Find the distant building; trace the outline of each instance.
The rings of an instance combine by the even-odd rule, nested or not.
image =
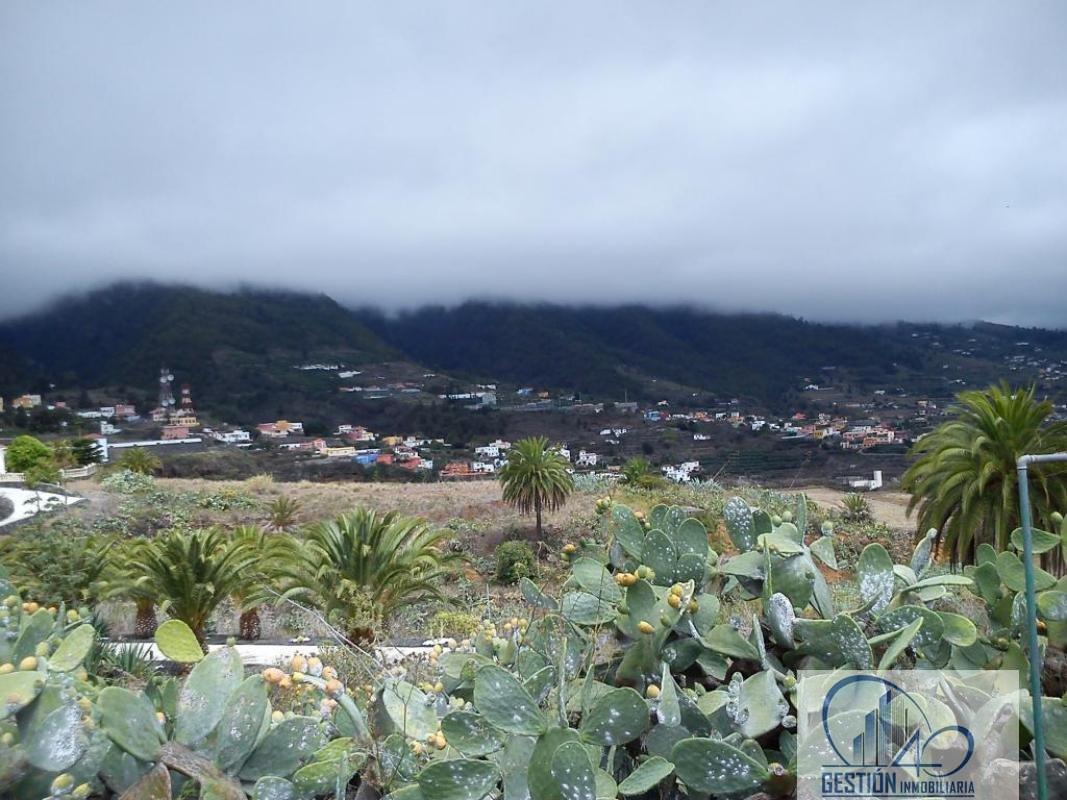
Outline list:
[[[212,431],[211,436],[218,441],[227,444],[243,444],[251,442],[251,436],[250,432],[242,429],[236,429],[228,431]]]
[[[263,423],[256,426],[260,434],[272,438],[283,438],[292,435],[304,435],[304,428],[302,422],[293,422],[286,420],[279,420],[272,423]]]
[[[39,407],[42,403],[42,399],[40,394],[25,394],[12,399],[11,404],[12,409],[29,409]]]
[[[175,440],[183,440],[189,438],[190,431],[187,426],[176,424],[171,424],[163,427],[161,437],[164,441]]]
[[[575,461],[576,466],[583,467],[596,467],[598,463],[599,458],[598,454],[581,449]]]
[[[474,475],[471,466],[468,462],[458,461],[454,461],[447,464],[440,472],[440,478],[444,480],[469,478]]]

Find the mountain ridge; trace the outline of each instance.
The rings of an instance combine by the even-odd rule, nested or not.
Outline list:
[[[984,323],[949,325],[904,322],[866,326],[814,322],[783,314],[710,312],[692,306],[602,305],[469,301],[456,306],[429,306],[392,314],[373,308],[348,308],[326,295],[246,287],[230,293],[180,285],[126,282],[62,299],[46,309],[0,323],[0,393],[11,394],[46,383],[63,386],[148,385],[162,364],[185,377],[208,402],[264,405],[293,380],[293,362],[327,357],[354,365],[393,361],[406,362],[472,380],[491,380],[556,389],[598,398],[654,398],[658,382],[720,398],[740,396],[772,406],[795,402],[804,379],[814,383],[833,377],[857,386],[932,385],[939,381],[945,359],[966,364],[968,379],[991,381],[1019,341],[1028,340],[1067,356],[1067,332]],[[983,352],[965,356],[969,347]]]

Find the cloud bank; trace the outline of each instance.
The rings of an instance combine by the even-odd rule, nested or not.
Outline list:
[[[587,302],[686,302],[726,309],[771,310],[835,321],[988,319],[1067,327],[1067,5],[1057,2],[746,3],[494,2],[434,3],[7,3],[0,14],[0,316],[25,311],[61,293],[125,278],[157,278],[225,288],[242,282],[323,291],[345,302],[398,308],[474,297]]]

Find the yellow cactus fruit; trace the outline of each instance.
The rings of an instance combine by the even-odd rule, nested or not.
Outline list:
[[[166,722],[166,718],[163,712],[159,712],[157,711],[155,715],[158,723],[162,725]]]
[[[638,629],[641,633],[645,634],[649,634],[653,633],[654,629],[653,625],[647,621],[643,620],[638,623]]]
[[[435,737],[434,745],[437,750],[441,750],[445,749],[447,745],[447,741],[442,732],[438,732]]]
[[[569,555],[574,553],[577,551],[577,547],[572,543],[567,543],[562,547],[562,552]]]
[[[286,674],[280,669],[275,667],[270,667],[263,670],[262,675],[266,682],[272,684],[279,684]]]
[[[450,638],[447,642],[447,647],[451,650],[455,650],[458,646],[458,642],[454,638]]]
[[[8,731],[3,734],[0,738],[0,742],[5,746],[9,747],[13,745],[15,741],[14,733]]]
[[[409,745],[411,750],[414,755],[420,755],[423,751],[423,746],[421,742],[417,741],[412,741]]]
[[[697,601],[694,599],[688,603],[687,608],[688,613],[695,613],[699,610],[699,606]]]
[[[335,696],[343,692],[344,686],[338,679],[329,679],[325,685],[325,690],[328,695]]]
[[[74,777],[68,773],[61,773],[51,782],[51,789],[53,794],[62,794],[71,789],[74,785]]]
[[[321,660],[316,657],[310,657],[307,662],[307,673],[316,677],[321,675],[323,670],[323,665]]]
[[[654,684],[650,684],[646,689],[646,696],[650,699],[655,699],[659,697],[661,693],[660,688]]]
[[[672,595],[681,596],[684,592],[684,587],[681,583],[676,583],[670,587],[670,592]]]
[[[681,604],[681,599],[678,595],[674,594],[670,594],[667,599],[668,605],[675,609],[680,608]]]
[[[279,688],[287,689],[292,688],[293,682],[290,676],[284,673],[282,677],[278,683]]]
[[[293,683],[302,683],[305,679],[305,675],[303,672],[295,671],[292,674],[291,679]]]
[[[297,654],[292,657],[290,664],[290,672],[305,672],[307,668],[307,660],[303,655]]]
[[[31,601],[26,603],[25,603],[23,607],[26,612],[31,615],[37,612],[40,608],[39,604],[35,602]]]
[[[88,697],[82,696],[76,702],[77,707],[85,714],[89,714],[92,710],[92,702]]]
[[[91,795],[92,787],[87,783],[83,783],[74,788],[71,796],[76,800],[83,800]]]
[[[19,666],[19,670],[25,671],[36,670],[38,663],[38,659],[34,656],[28,656],[20,661]]]
[[[50,644],[46,641],[38,643],[35,649],[35,655],[39,657],[44,657],[48,655],[50,651]]]
[[[445,689],[444,685],[440,680],[433,687],[433,691],[439,694],[444,693]]]
[[[272,722],[277,723],[283,721],[285,717],[283,712],[279,710],[273,711],[271,716]]]
[[[15,671],[15,666],[12,662],[7,662],[0,666],[0,675],[7,674]]]
[[[338,676],[336,669],[330,666],[323,667],[321,678],[328,681],[332,679],[336,679]]]

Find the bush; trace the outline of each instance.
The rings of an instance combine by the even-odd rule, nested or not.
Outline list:
[[[436,613],[430,620],[429,629],[432,635],[436,637],[444,637],[469,638],[479,629],[481,622],[477,616],[464,612],[443,610]]]
[[[534,574],[536,561],[533,551],[529,544],[523,541],[508,541],[500,544],[496,551],[496,576],[499,581],[506,584],[514,584],[524,577],[530,577]]]
[[[842,500],[844,508],[842,514],[842,518],[849,522],[865,522],[871,520],[872,514],[870,505],[866,498],[861,494],[857,493],[849,493],[844,496]]]
[[[50,447],[32,436],[22,435],[15,438],[8,447],[5,455],[7,468],[10,472],[19,473],[26,472],[43,463],[51,462],[53,453]]]
[[[106,489],[121,494],[137,494],[149,492],[154,488],[155,482],[151,475],[126,469],[122,469],[103,478],[100,484]]]

